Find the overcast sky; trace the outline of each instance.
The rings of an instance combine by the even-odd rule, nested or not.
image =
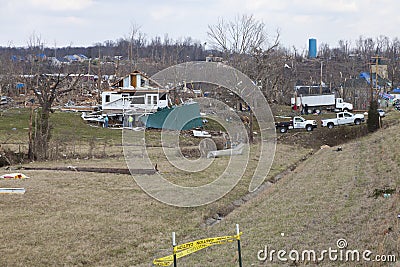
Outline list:
[[[360,36],[375,38],[382,34],[392,39],[400,35],[400,15],[400,0],[238,0],[53,0],[0,0],[0,46],[26,46],[29,38],[33,33],[40,36],[47,46],[89,46],[96,43],[128,36],[132,24],[139,25],[141,31],[150,37],[167,35],[174,39],[184,38],[189,36],[202,43],[207,42],[207,26],[216,24],[219,18],[231,20],[238,15],[245,14],[252,15],[265,23],[272,39],[277,29],[280,30],[281,44],[286,47],[294,46],[300,50],[308,48],[308,38],[317,38],[317,44],[326,43],[332,47],[336,47],[340,39],[354,42]]]

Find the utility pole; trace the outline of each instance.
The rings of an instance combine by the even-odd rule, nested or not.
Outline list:
[[[57,61],[57,45],[55,40],[54,43],[54,57]]]
[[[322,75],[323,69],[323,61],[321,61],[320,66],[320,94],[322,94],[322,81],[323,83],[322,78],[323,73]]]
[[[375,92],[378,93],[378,66],[379,62],[378,64],[380,58],[381,57],[377,56],[375,61],[376,65],[375,74],[375,81],[376,79],[375,84]]]
[[[91,83],[90,79],[91,63],[91,58],[89,58],[88,63],[88,74],[87,76],[88,88],[89,94],[91,91]]]
[[[375,93],[378,94],[379,90],[378,72],[379,68],[379,60],[384,58],[379,56],[378,56],[375,56],[371,57],[370,69],[371,81],[371,101],[373,98],[373,89],[375,89]],[[372,64],[373,64],[372,60],[375,59],[375,86],[373,86],[372,81]]]
[[[100,97],[101,94],[101,83],[102,79],[101,70],[101,49],[99,45],[99,53],[98,58],[99,56],[98,67],[98,93]]]
[[[372,70],[372,59],[370,63],[369,63],[370,79],[370,103],[372,102],[373,98],[373,85]]]

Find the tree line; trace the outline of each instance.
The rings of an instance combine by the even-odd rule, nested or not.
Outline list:
[[[6,75],[10,73],[23,74],[28,74],[32,71],[31,60],[23,60],[23,62],[10,62],[13,55],[26,59],[33,55],[44,54],[48,57],[56,57],[61,58],[67,55],[82,54],[92,59],[98,58],[106,62],[115,63],[109,66],[105,65],[100,72],[96,67],[97,61],[92,61],[92,72],[109,75],[116,74],[122,76],[135,69],[141,70],[151,75],[163,68],[182,62],[204,60],[210,54],[224,58],[225,63],[233,66],[242,71],[260,85],[270,101],[283,102],[282,97],[292,90],[294,85],[302,83],[306,85],[318,84],[322,81],[333,87],[340,87],[341,83],[356,76],[362,70],[367,71],[372,56],[378,55],[384,59],[388,67],[389,79],[395,87],[400,80],[400,68],[398,60],[400,51],[400,40],[396,37],[392,39],[386,36],[372,37],[365,37],[361,36],[355,40],[338,40],[337,47],[332,47],[324,42],[319,45],[317,60],[309,61],[307,57],[307,50],[300,51],[295,47],[288,48],[281,44],[279,30],[270,35],[266,24],[250,15],[241,15],[230,21],[220,20],[217,24],[208,26],[208,40],[201,42],[188,37],[178,40],[174,40],[168,36],[148,38],[145,33],[141,32],[139,27],[132,25],[130,33],[126,36],[114,41],[109,40],[86,47],[53,47],[45,46],[41,38],[34,34],[28,38],[27,47],[0,47],[0,75]],[[64,67],[61,71],[65,73],[78,70],[84,73],[88,73],[90,66],[81,63],[80,70],[76,67]]]
[[[26,47],[0,47],[0,94],[11,94],[17,82],[23,83],[33,94],[41,108],[40,133],[36,140],[30,140],[30,147],[36,147],[35,153],[30,151],[30,158],[46,158],[47,145],[50,139],[49,117],[53,103],[63,95],[84,86],[83,74],[97,73],[100,78],[96,88],[102,90],[102,75],[124,76],[134,69],[140,70],[151,75],[162,69],[182,62],[203,60],[211,54],[222,58],[224,62],[238,69],[251,78],[260,88],[270,103],[287,104],[295,85],[317,85],[323,82],[331,88],[341,88],[347,80],[357,77],[360,71],[369,71],[372,56],[379,56],[386,61],[388,68],[388,79],[392,82],[391,87],[397,86],[400,79],[399,55],[400,51],[400,41],[397,37],[393,39],[383,36],[375,38],[360,36],[355,42],[339,40],[338,46],[332,48],[327,44],[322,43],[319,47],[318,57],[314,59],[307,58],[307,51],[298,51],[295,47],[287,48],[281,44],[279,30],[270,35],[266,24],[250,15],[241,15],[230,21],[221,20],[214,25],[208,25],[208,40],[204,44],[189,37],[179,40],[172,40],[169,36],[149,38],[137,27],[133,25],[128,36],[114,41],[108,40],[89,47],[48,47],[38,35],[33,34],[28,39]],[[55,66],[41,56],[43,53],[47,57],[62,57],[73,54],[82,54],[90,58],[89,62]],[[70,74],[80,74],[77,77]]]

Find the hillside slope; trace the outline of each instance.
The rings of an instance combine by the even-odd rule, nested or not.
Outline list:
[[[294,264],[292,261],[282,262],[277,259],[276,253],[271,264],[269,257],[263,262],[257,258],[258,251],[268,246],[269,250],[296,250],[301,252],[306,249],[318,252],[328,248],[338,249],[336,241],[344,238],[348,244],[347,249],[361,251],[372,250],[371,258],[378,254],[396,255],[399,262],[400,234],[400,221],[397,217],[400,212],[400,155],[397,144],[400,140],[400,127],[396,125],[342,146],[342,151],[336,151],[336,147],[321,150],[312,157],[301,164],[291,173],[262,193],[256,198],[237,209],[210,231],[218,235],[233,234],[235,224],[239,223],[242,232],[242,248],[243,266],[269,266]],[[238,266],[235,253],[236,243],[220,246],[216,246],[189,256],[180,260],[180,266]],[[321,266],[358,266],[366,262],[330,261],[327,255]],[[396,190],[385,198],[382,192],[387,189]],[[386,263],[381,266],[398,266],[394,263]],[[376,261],[375,266],[380,266]]]

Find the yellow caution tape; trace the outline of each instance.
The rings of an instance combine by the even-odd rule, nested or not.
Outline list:
[[[204,244],[213,244],[211,245],[217,244],[221,244],[234,241],[235,240],[240,240],[240,235],[242,234],[241,231],[238,235],[230,236],[225,236],[210,238],[202,239],[187,243],[182,244],[174,247],[174,253],[178,252],[179,251],[189,249],[189,248]]]
[[[164,261],[154,260],[153,263],[154,265],[161,266],[169,266],[174,262],[172,261]]]
[[[175,253],[177,259],[181,258],[197,251],[208,247],[214,245],[212,244],[202,244],[197,246]],[[174,255],[174,254],[170,255],[162,258],[156,259],[152,262],[156,265],[161,266],[168,266],[172,264],[173,263]]]
[[[217,237],[213,238],[209,238],[198,240],[191,242],[179,245],[174,247],[174,253],[171,255],[157,259],[153,260],[153,265],[164,266],[168,266],[172,265],[174,258],[175,253],[176,259],[178,259],[200,250],[214,245],[227,243],[235,240],[239,240],[242,233],[241,231],[238,235]]]

